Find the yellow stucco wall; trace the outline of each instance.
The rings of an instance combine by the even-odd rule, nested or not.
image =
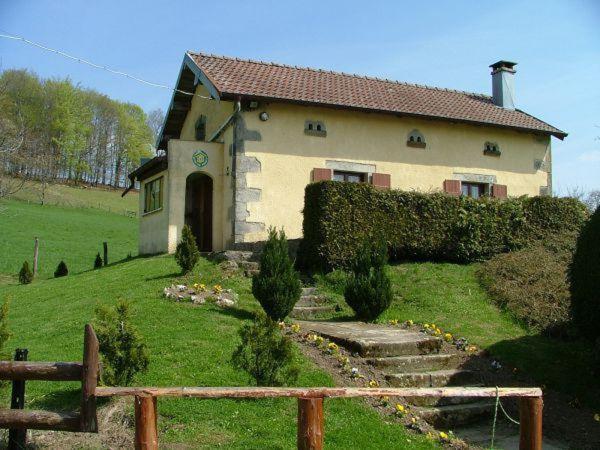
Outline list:
[[[168,237],[167,233],[169,221],[168,208],[168,184],[169,176],[168,171],[164,171],[147,179],[142,182],[140,187],[139,204],[140,217],[139,224],[139,254],[153,254],[166,252],[168,248]],[[144,186],[148,183],[161,177],[164,177],[163,182],[163,206],[159,210],[144,214]]]
[[[377,172],[391,174],[392,189],[431,191],[440,191],[444,179],[457,179],[457,173],[496,175],[496,183],[508,185],[508,196],[538,195],[541,186],[547,186],[548,173],[534,168],[534,159],[547,160],[550,155],[550,138],[499,128],[393,116],[389,115],[276,103],[260,106],[258,111],[244,113],[247,129],[260,131],[261,141],[247,141],[245,145],[246,155],[255,156],[261,162],[261,172],[247,174],[248,187],[262,189],[261,201],[248,203],[249,221],[263,222],[267,228],[271,225],[285,228],[289,238],[301,238],[302,215],[304,188],[311,180],[312,168],[326,168],[326,160],[345,161],[374,165]],[[323,121],[327,130],[327,137],[308,136],[304,132],[304,123],[306,119]],[[427,145],[425,149],[406,146],[407,135],[416,128],[424,135]],[[487,156],[482,153],[486,140],[498,143],[502,153],[500,157]],[[245,235],[245,241],[264,240],[266,231]],[[271,118],[265,122],[259,121],[259,111],[267,111]]]
[[[192,99],[191,108],[187,115],[181,130],[180,140],[191,141],[195,141],[195,125],[198,118],[203,114],[207,117],[206,130],[206,138],[208,139],[223,123],[233,111],[233,102],[212,100],[200,97],[208,97],[209,93],[204,86],[198,85],[195,92],[197,96]]]
[[[213,218],[212,222],[213,236],[213,250],[218,251],[224,249],[223,236],[223,188],[226,176],[223,167],[223,144],[219,143],[191,142],[171,139],[168,145],[168,169],[169,173],[168,194],[168,245],[166,250],[170,253],[174,252],[181,235],[181,231],[185,223],[185,208],[186,180],[190,174],[199,172],[206,174],[213,179]],[[197,150],[204,150],[208,156],[208,163],[205,167],[199,168],[194,165],[192,157]]]

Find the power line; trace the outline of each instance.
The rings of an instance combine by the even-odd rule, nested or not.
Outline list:
[[[206,99],[213,100],[213,97],[204,96],[182,90],[165,85],[148,81],[144,79],[131,75],[125,72],[112,69],[103,65],[97,64],[82,58],[71,55],[67,53],[44,45],[27,39],[21,36],[0,33],[0,37],[2,38],[21,41],[32,46],[34,46],[43,50],[57,54],[64,57],[95,68],[98,69],[104,70],[113,74],[119,75],[144,84],[170,90],[174,92]]]

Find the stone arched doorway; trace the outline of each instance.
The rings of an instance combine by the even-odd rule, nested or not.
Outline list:
[[[213,212],[213,180],[207,175],[203,173],[193,173],[188,176],[186,180],[185,219],[185,224],[190,226],[195,237],[199,250],[203,252],[208,252],[212,251],[212,234]]]

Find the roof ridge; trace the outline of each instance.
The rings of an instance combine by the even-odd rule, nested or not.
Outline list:
[[[468,95],[474,95],[486,99],[492,98],[490,95],[474,92],[428,85],[381,78],[373,76],[363,75],[325,69],[319,69],[306,66],[288,65],[288,64],[243,58],[212,54],[188,50],[188,54],[203,57],[214,58],[233,61],[264,65],[268,65],[299,70],[305,70],[313,72],[326,73],[354,78],[359,78],[387,83],[394,84],[417,87],[419,88],[433,90],[456,93]]]

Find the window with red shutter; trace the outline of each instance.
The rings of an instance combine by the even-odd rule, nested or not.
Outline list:
[[[492,187],[492,196],[496,198],[507,198],[507,185],[493,184]]]
[[[390,189],[391,185],[391,178],[390,174],[377,173],[373,173],[372,176],[372,185],[375,187],[382,189]]]
[[[444,192],[450,195],[456,196],[460,196],[461,194],[461,181],[459,180],[445,180],[443,184]]]
[[[314,182],[326,180],[331,180],[332,178],[332,171],[331,169],[323,168],[314,168],[313,171],[312,181]]]

